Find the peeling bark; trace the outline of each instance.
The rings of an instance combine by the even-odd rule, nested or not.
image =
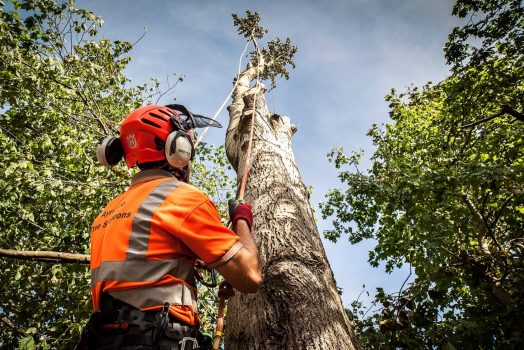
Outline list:
[[[264,280],[263,287],[255,294],[237,295],[229,301],[225,338],[225,345],[227,350],[267,349],[359,349],[341,300],[309,204],[308,193],[295,162],[290,139],[297,129],[287,117],[269,113],[263,93],[265,89],[262,83],[250,88],[251,81],[256,77],[258,68],[249,65],[239,77],[239,83],[233,94],[233,102],[229,108],[230,120],[226,137],[226,154],[238,175],[237,183],[241,183],[242,171],[245,165],[255,92],[257,96],[252,152],[247,182],[245,200],[253,205],[254,217],[253,234],[260,250]]]

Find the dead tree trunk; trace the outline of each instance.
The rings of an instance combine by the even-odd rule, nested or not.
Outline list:
[[[250,84],[257,74],[257,68],[250,64],[242,74],[233,95],[233,102],[229,108],[230,120],[226,137],[226,149],[229,160],[237,172],[239,184],[246,158],[255,90],[258,89],[252,154],[246,189],[245,201],[253,204],[254,218],[253,234],[259,247],[263,266],[264,284],[258,293],[249,295],[237,295],[229,301],[226,327],[225,345],[227,350],[266,349],[358,349],[351,326],[337,291],[333,275],[326,256],[310,206],[308,193],[295,162],[290,139],[296,130],[288,118],[269,113],[264,96],[263,84],[250,88]]]

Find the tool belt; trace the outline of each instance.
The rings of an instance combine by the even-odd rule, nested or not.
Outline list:
[[[188,350],[199,349],[196,337],[197,331],[192,327],[179,323],[173,316],[169,315],[169,304],[166,303],[161,311],[142,311],[109,296],[104,300],[101,312],[92,315],[82,335],[84,347],[77,347],[78,350],[110,349],[129,350],[142,349],[147,350],[151,349],[166,350]]]

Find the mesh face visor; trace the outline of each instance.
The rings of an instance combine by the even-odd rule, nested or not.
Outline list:
[[[186,130],[198,128],[213,127],[222,128],[222,125],[216,121],[198,114],[194,114],[190,112],[187,108],[182,105],[178,104],[171,104],[165,106],[175,111],[182,119],[181,126],[182,126],[181,130]]]

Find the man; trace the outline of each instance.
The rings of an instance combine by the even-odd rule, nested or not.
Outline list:
[[[195,260],[201,260],[210,268],[215,268],[233,288],[244,293],[255,293],[262,282],[259,253],[251,234],[252,214],[250,204],[231,205],[229,210],[235,233],[224,226],[214,205],[208,197],[188,183],[191,161],[194,157],[193,138],[190,129],[196,127],[193,115],[181,105],[159,106],[144,106],[132,112],[122,123],[119,138],[106,138],[98,148],[97,157],[104,165],[115,165],[123,155],[129,168],[137,166],[141,171],[132,178],[130,188],[110,202],[94,221],[91,230],[91,282],[93,307],[96,312],[89,322],[89,345],[95,349],[167,349],[172,350],[197,348],[196,338],[199,322],[196,306],[196,288],[193,274]]]

